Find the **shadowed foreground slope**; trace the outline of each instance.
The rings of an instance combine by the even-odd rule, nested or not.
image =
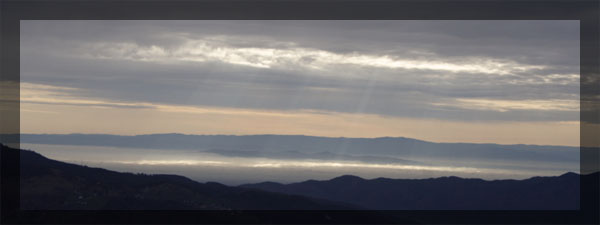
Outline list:
[[[597,179],[599,173],[581,176],[573,173],[569,173],[556,177],[536,177],[524,180],[505,180],[487,181],[479,179],[466,179],[455,177],[447,177],[427,179],[393,179],[381,178],[369,180],[347,175],[325,181],[316,181],[312,180],[287,185],[269,182],[231,187],[212,182],[206,183],[199,183],[181,176],[169,175],[150,175],[123,173],[60,162],[46,158],[32,151],[11,149],[2,145],[2,150],[19,151],[21,160],[21,208],[26,209],[153,209],[161,210],[182,209],[299,209],[326,210],[351,209],[398,209],[402,210],[441,209],[475,210],[496,209],[512,210],[527,209],[539,210],[550,209],[566,210],[579,208],[579,181]]]
[[[226,186],[218,183],[199,183],[181,176],[171,175],[147,175],[116,172],[98,168],[91,168],[52,160],[32,151],[20,150],[21,178],[20,190],[21,204],[22,209],[38,209],[75,210],[79,209],[94,210],[122,210],[126,209],[147,210],[201,210],[258,209],[262,210],[275,209],[293,210],[298,209],[333,210],[344,209],[354,209],[349,206],[310,198],[243,188]],[[18,151],[13,149],[2,146],[2,151]]]

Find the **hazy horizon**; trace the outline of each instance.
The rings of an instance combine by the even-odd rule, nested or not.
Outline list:
[[[245,136],[223,135],[198,135],[160,134],[132,136],[80,134],[62,135],[48,135],[22,134],[20,147],[38,152],[52,159],[126,172],[162,173],[183,175],[199,181],[212,181],[233,185],[266,181],[286,183],[314,179],[326,179],[348,174],[369,178],[385,177],[390,178],[429,178],[443,176],[456,176],[470,178],[493,179],[521,179],[537,176],[550,176],[579,171],[579,148],[562,146],[508,145],[461,143],[436,143],[404,138],[333,138],[293,135],[249,135]]]
[[[465,166],[455,166],[448,162],[432,160],[430,162],[442,162],[442,165],[416,166],[406,166],[391,164],[362,163],[353,161],[325,160],[289,160],[258,158],[222,157],[212,154],[193,154],[183,151],[176,151],[172,149],[137,149],[117,147],[87,146],[33,144],[23,143],[20,148],[34,151],[54,160],[124,172],[155,174],[172,174],[184,176],[200,182],[217,182],[229,185],[237,185],[270,181],[281,183],[291,183],[309,180],[326,180],[344,175],[353,175],[368,179],[384,177],[394,179],[422,179],[449,176],[455,176],[465,178],[477,178],[487,180],[518,179],[525,179],[537,176],[557,176],[569,172],[579,173],[578,165],[571,165],[572,169],[549,169],[552,165],[544,167],[533,167],[529,169],[516,167],[512,168],[488,168],[480,167],[488,162],[481,162],[477,165]]]

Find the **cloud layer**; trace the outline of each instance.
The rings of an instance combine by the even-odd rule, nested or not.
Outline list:
[[[46,99],[22,95],[22,99],[32,103],[86,105],[119,108],[159,108],[165,105],[176,105],[182,110],[214,108],[236,109],[242,111],[261,111],[366,114],[377,116],[463,122],[570,122],[579,120],[579,24],[575,21],[21,21],[21,81]],[[51,101],[43,87],[54,87]]]

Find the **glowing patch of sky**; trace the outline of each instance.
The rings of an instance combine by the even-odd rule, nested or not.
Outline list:
[[[451,103],[432,103],[433,105],[442,106],[448,106],[469,109],[484,110],[488,110],[504,112],[511,110],[537,110],[548,111],[552,110],[559,111],[579,111],[580,105],[578,100],[547,99],[541,100],[515,100],[481,99],[473,98],[469,99],[463,98],[457,98]]]
[[[141,46],[135,43],[93,43],[83,47],[86,57],[102,59],[120,59],[136,61],[149,61],[159,63],[173,63],[191,61],[205,62],[210,60],[261,68],[283,67],[293,65],[312,69],[323,70],[334,65],[347,64],[372,67],[429,70],[435,70],[455,73],[460,72],[505,75],[532,70],[539,70],[547,67],[543,65],[531,65],[521,64],[515,61],[475,57],[465,58],[460,61],[450,61],[438,59],[421,59],[401,58],[390,55],[374,55],[354,53],[348,54],[341,54],[317,49],[303,48],[298,47],[282,49],[250,47],[241,48],[229,46],[211,42],[209,38],[197,40],[189,39],[177,47],[164,47],[155,45]]]

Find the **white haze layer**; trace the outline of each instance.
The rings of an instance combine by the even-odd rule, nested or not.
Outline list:
[[[51,159],[123,172],[154,174],[173,174],[185,176],[200,182],[206,182],[211,181],[231,185],[269,181],[284,183],[299,182],[312,179],[317,180],[325,180],[348,174],[359,176],[368,179],[381,177],[392,178],[409,178],[413,179],[449,176],[490,179],[522,179],[534,176],[553,176],[562,174],[570,169],[555,169],[568,167],[568,165],[530,165],[525,169],[519,165],[503,164],[496,162],[464,162],[424,159],[417,159],[427,165],[408,165],[384,163],[367,163],[355,161],[325,160],[289,160],[264,158],[230,157],[197,151],[166,149],[144,149],[113,147],[62,145],[32,144],[21,143],[21,148],[33,150]]]

